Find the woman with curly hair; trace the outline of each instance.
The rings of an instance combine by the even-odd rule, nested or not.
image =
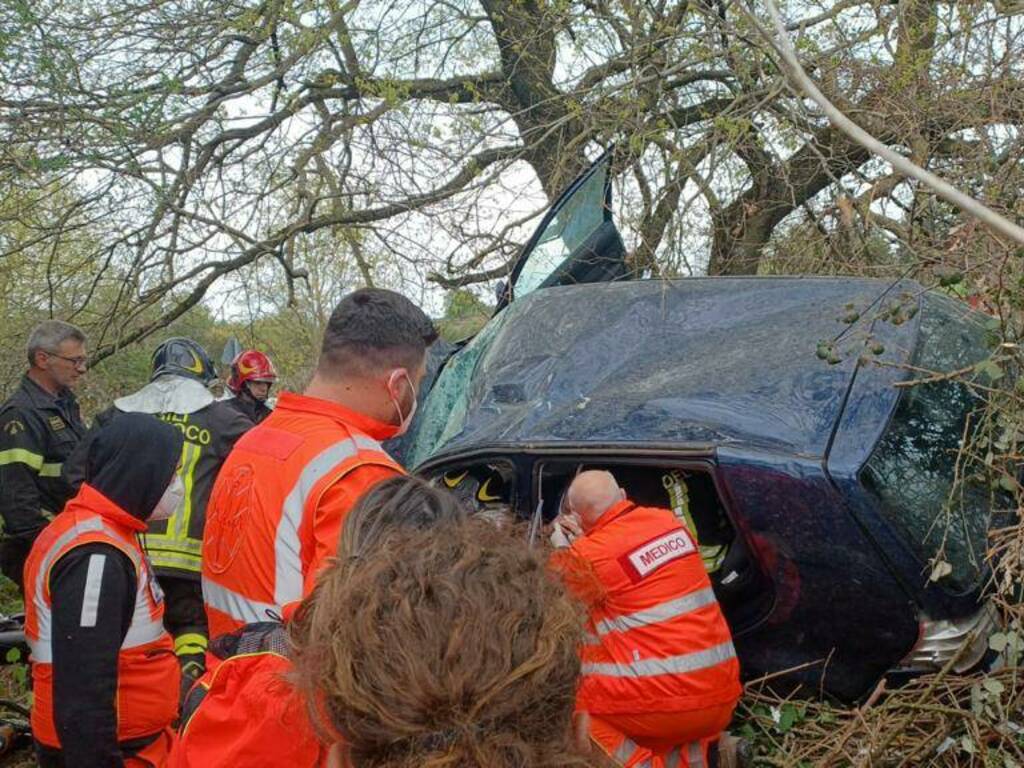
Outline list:
[[[588,754],[585,723],[574,722],[575,695],[580,676],[578,649],[584,636],[581,610],[548,568],[542,553],[529,549],[520,533],[500,529],[481,519],[447,523],[429,530],[391,529],[365,557],[338,561],[319,581],[317,599],[307,603],[290,626],[295,674],[323,740],[335,742],[331,764],[345,768],[564,768],[595,765]]]
[[[286,624],[269,619],[217,638],[209,648],[214,661],[205,675],[192,687],[184,703],[178,741],[174,747],[169,768],[273,768],[284,765],[312,768],[325,764],[327,750],[319,741],[307,715],[305,706],[290,681],[292,662]],[[415,477],[403,476],[382,481],[363,495],[345,519],[336,563],[356,563],[387,541],[391,531],[402,529],[425,529],[449,521],[461,520],[466,513],[454,496]],[[318,587],[303,601],[308,604],[320,600]]]

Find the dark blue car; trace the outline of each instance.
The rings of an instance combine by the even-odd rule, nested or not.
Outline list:
[[[964,369],[987,357],[984,324],[962,304],[912,283],[842,278],[720,278],[665,280],[631,279],[611,212],[606,158],[578,180],[554,206],[524,250],[501,297],[499,310],[481,332],[447,356],[402,450],[407,464],[465,494],[484,510],[511,511],[539,528],[555,516],[566,485],[581,467],[611,469],[637,502],[673,507],[695,527],[720,600],[730,623],[747,680],[786,671],[774,680],[850,700],[863,696],[886,672],[938,669],[959,652],[958,670],[983,662],[994,615],[984,600],[986,535],[999,502],[984,483],[961,483],[951,504],[961,440],[981,402],[968,384],[952,380],[910,387],[896,386],[930,372]]]

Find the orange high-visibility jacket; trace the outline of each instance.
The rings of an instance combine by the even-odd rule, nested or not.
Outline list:
[[[321,745],[313,727],[306,704],[289,679],[293,667],[281,648],[268,647],[261,641],[249,642],[245,628],[228,658],[218,658],[216,649],[209,654],[207,670],[191,689],[183,706],[179,735],[166,768],[234,768],[238,766],[274,768],[287,765],[296,768],[317,768],[326,764],[329,745]],[[270,646],[285,646],[287,641],[282,631]],[[265,632],[267,624],[251,625],[257,634]]]
[[[52,628],[49,578],[52,567],[74,548],[88,544],[100,543],[112,546],[124,553],[134,565],[137,585],[134,613],[119,654],[117,687],[118,741],[128,741],[157,734],[168,727],[176,717],[180,672],[173,650],[173,642],[163,626],[163,599],[144,554],[137,541],[137,533],[146,531],[146,524],[129,515],[88,485],[83,485],[79,493],[39,536],[25,565],[26,614],[25,631],[31,652],[34,699],[31,715],[33,737],[50,748],[61,747],[53,715]]]
[[[582,650],[582,681],[578,697],[578,708],[596,714],[686,711],[723,704],[737,699],[740,693],[739,669],[729,629],[715,597],[693,537],[669,510],[639,507],[625,500],[607,511],[592,529],[572,544],[570,557],[555,561],[559,568],[583,568],[598,580],[598,595],[582,596],[589,606],[589,635]]]
[[[321,568],[336,554],[342,522],[354,502],[371,486],[403,471],[383,450],[378,442],[395,429],[331,402],[285,392],[279,398],[273,413],[239,440],[225,462],[214,485],[208,509],[202,553],[202,585],[211,639],[249,624],[288,616],[297,603],[310,591]]]

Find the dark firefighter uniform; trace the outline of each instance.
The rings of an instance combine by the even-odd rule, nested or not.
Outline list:
[[[62,464],[68,457],[85,432],[77,401],[69,390],[56,397],[47,392],[26,375],[15,392],[0,408],[0,513],[4,526],[4,536],[0,548],[0,570],[21,587],[23,565],[34,540],[52,516],[60,512],[74,491],[61,477]]]
[[[182,477],[187,492],[183,508],[168,520],[151,524],[143,538],[145,547],[157,574],[198,581],[200,577],[202,537],[205,524],[206,508],[217,472],[238,438],[254,425],[252,421],[223,401],[216,401],[192,413],[161,412],[153,415],[181,430],[185,440],[182,456]],[[97,416],[94,429],[103,425],[122,412],[115,405]]]
[[[239,396],[233,396],[222,401],[228,406],[251,421],[254,425],[260,423],[274,411],[264,403],[249,397],[245,399]]]
[[[183,692],[203,670],[208,634],[200,577],[202,540],[206,516],[206,507],[216,475],[236,440],[252,427],[252,422],[213,397],[207,386],[216,377],[213,363],[200,345],[190,339],[175,337],[162,343],[154,352],[152,380],[140,390],[116,400],[113,406],[97,416],[95,424],[66,464],[65,476],[76,489],[83,479],[84,457],[97,430],[123,413],[145,413],[177,428],[184,438],[180,474],[184,487],[184,501],[168,520],[150,523],[147,533],[141,539],[166,597],[165,626],[174,638],[174,650],[183,671]]]

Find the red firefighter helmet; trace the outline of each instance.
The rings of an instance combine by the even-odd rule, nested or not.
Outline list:
[[[251,349],[242,351],[234,360],[231,365],[231,372],[227,385],[230,390],[237,395],[242,389],[246,382],[263,382],[274,383],[277,378],[277,373],[269,357],[258,350]]]

